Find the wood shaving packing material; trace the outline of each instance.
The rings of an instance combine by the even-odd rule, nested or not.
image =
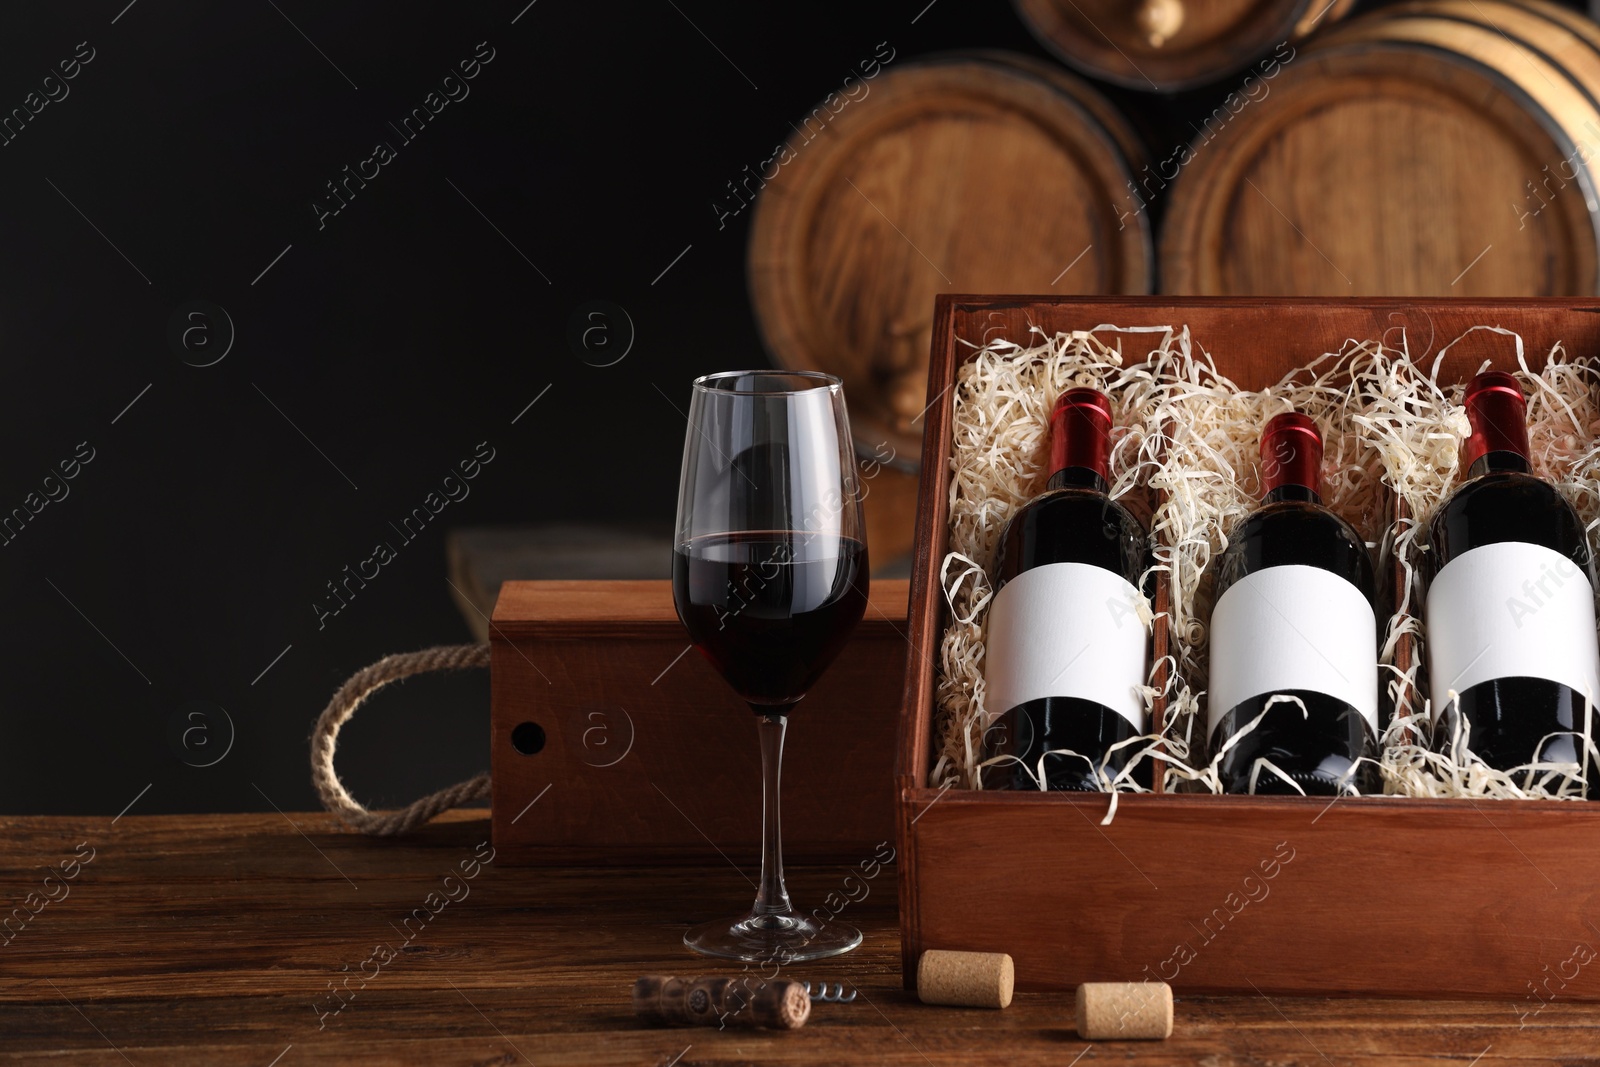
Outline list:
[[[1109,493],[1147,523],[1155,539],[1154,567],[1171,584],[1166,725],[1163,735],[1135,739],[1136,758],[1109,788],[1141,792],[1132,775],[1141,761],[1160,760],[1167,790],[1221,791],[1213,753],[1208,762],[1203,726],[1212,561],[1227,548],[1227,533],[1259,504],[1259,430],[1274,414],[1297,409],[1315,420],[1324,437],[1323,501],[1408,575],[1401,601],[1385,629],[1380,657],[1390,696],[1425,692],[1417,663],[1402,673],[1395,658],[1403,634],[1426,640],[1420,617],[1423,532],[1433,512],[1455,486],[1459,444],[1467,431],[1461,384],[1437,384],[1439,358],[1462,337],[1441,349],[1427,374],[1411,362],[1403,330],[1394,347],[1381,340],[1352,340],[1260,391],[1239,390],[1182,326],[1126,328],[1109,325],[1047,337],[1036,329],[1027,346],[1003,339],[982,346],[959,370],[953,396],[949,551],[939,572],[950,614],[941,643],[937,678],[933,783],[981,789],[985,731],[991,724],[983,677],[986,612],[993,595],[989,574],[999,533],[1012,514],[1044,489],[1049,473],[1049,413],[1057,396],[1071,386],[1092,386],[1107,392],[1114,410]],[[1514,341],[1527,394],[1533,471],[1557,485],[1577,507],[1595,551],[1600,515],[1600,413],[1594,394],[1595,369],[1555,347],[1540,374],[1528,370],[1518,336],[1483,326]],[[1405,795],[1568,798],[1582,794],[1574,765],[1539,765],[1543,780],[1528,789],[1466,754],[1460,765],[1427,747],[1431,708],[1416,694],[1410,708],[1387,727],[1380,764],[1387,792]],[[1150,708],[1159,692],[1147,684],[1143,697]]]

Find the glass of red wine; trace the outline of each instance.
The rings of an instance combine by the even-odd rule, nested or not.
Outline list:
[[[763,794],[761,879],[754,906],[747,915],[697,925],[685,933],[687,947],[720,958],[786,963],[847,953],[862,941],[859,931],[836,920],[819,922],[794,910],[784,884],[779,809],[780,764],[789,714],[835,657],[864,613],[868,592],[868,565],[852,444],[841,381],[818,372],[740,371],[709,375],[694,381],[680,486],[672,585],[677,611],[697,647],[754,712],[760,742]]]

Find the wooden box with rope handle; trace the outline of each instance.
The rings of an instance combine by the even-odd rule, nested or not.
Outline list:
[[[760,843],[759,760],[753,716],[692,645],[675,613],[669,581],[541,581],[504,583],[492,617],[489,645],[446,646],[391,656],[359,672],[342,686],[320,718],[312,739],[312,777],[324,804],[354,828],[377,835],[403,834],[450,807],[491,803],[496,862],[631,864],[728,862],[754,864]],[[795,711],[785,758],[783,792],[785,853],[792,862],[857,861],[894,837],[893,761],[905,660],[907,581],[873,581],[868,611],[839,658]],[[389,682],[424,672],[486,667],[491,670],[491,774],[480,775],[393,812],[370,812],[345,790],[332,764],[339,730],[365,698]]]

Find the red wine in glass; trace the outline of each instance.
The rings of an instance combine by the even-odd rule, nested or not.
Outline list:
[[[789,713],[831,663],[864,613],[868,592],[868,568],[853,447],[840,381],[815,372],[748,371],[709,375],[694,382],[680,486],[673,586],[678,613],[696,646],[754,712],[761,752],[763,831],[761,879],[755,904],[747,915],[694,926],[684,934],[685,945],[708,956],[785,964],[848,952],[861,942],[860,931],[839,921],[803,915],[792,906],[783,881],[779,798],[780,766]]]
[[[783,711],[802,698],[836,655],[865,611],[866,546],[852,538],[820,537],[797,531],[748,531],[703,536],[678,547],[674,555],[674,597],[692,641],[741,696],[759,711]]]

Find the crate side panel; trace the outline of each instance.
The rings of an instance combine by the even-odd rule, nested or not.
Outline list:
[[[1182,993],[1354,994],[1519,997],[1557,973],[1560,997],[1600,1001],[1600,967],[1587,966],[1600,948],[1600,931],[1590,924],[1600,872],[1600,810],[1584,804],[1369,801],[1285,803],[1257,798],[1166,797],[1125,797],[1111,826],[1100,826],[1104,800],[1062,803],[946,801],[930,806],[915,825],[920,947],[1010,952],[1023,988],[1068,989],[1087,980],[1162,980]]]
[[[659,636],[585,641],[497,641],[494,646],[492,740],[496,842],[513,861],[721,862],[721,853],[753,871],[758,863],[760,795],[759,762],[754,716],[674,625]],[[865,627],[793,713],[784,758],[785,853],[794,860],[870,857],[876,844],[893,840],[892,764],[905,640],[891,628]],[[524,721],[538,724],[547,737],[542,751],[526,756],[513,745],[513,730]]]
[[[1553,344],[1562,343],[1569,354],[1585,356],[1600,350],[1600,299],[1562,298],[1543,300],[1320,300],[1260,298],[1193,299],[1163,298],[974,297],[952,297],[955,335],[978,345],[990,337],[1027,343],[1031,326],[1050,334],[1102,326],[1189,326],[1195,343],[1216,359],[1218,370],[1244,389],[1262,389],[1348,340],[1381,338],[1394,347],[1405,341],[1414,363],[1429,370],[1442,349],[1475,326],[1498,326],[1521,334],[1530,366],[1538,367]],[[1480,330],[1451,347],[1440,366],[1440,380],[1460,380],[1488,357],[1498,366],[1515,366],[1512,340]],[[1153,343],[1151,334],[1123,334],[1124,351],[1136,359]],[[1118,335],[1108,331],[1100,335],[1112,344]]]

